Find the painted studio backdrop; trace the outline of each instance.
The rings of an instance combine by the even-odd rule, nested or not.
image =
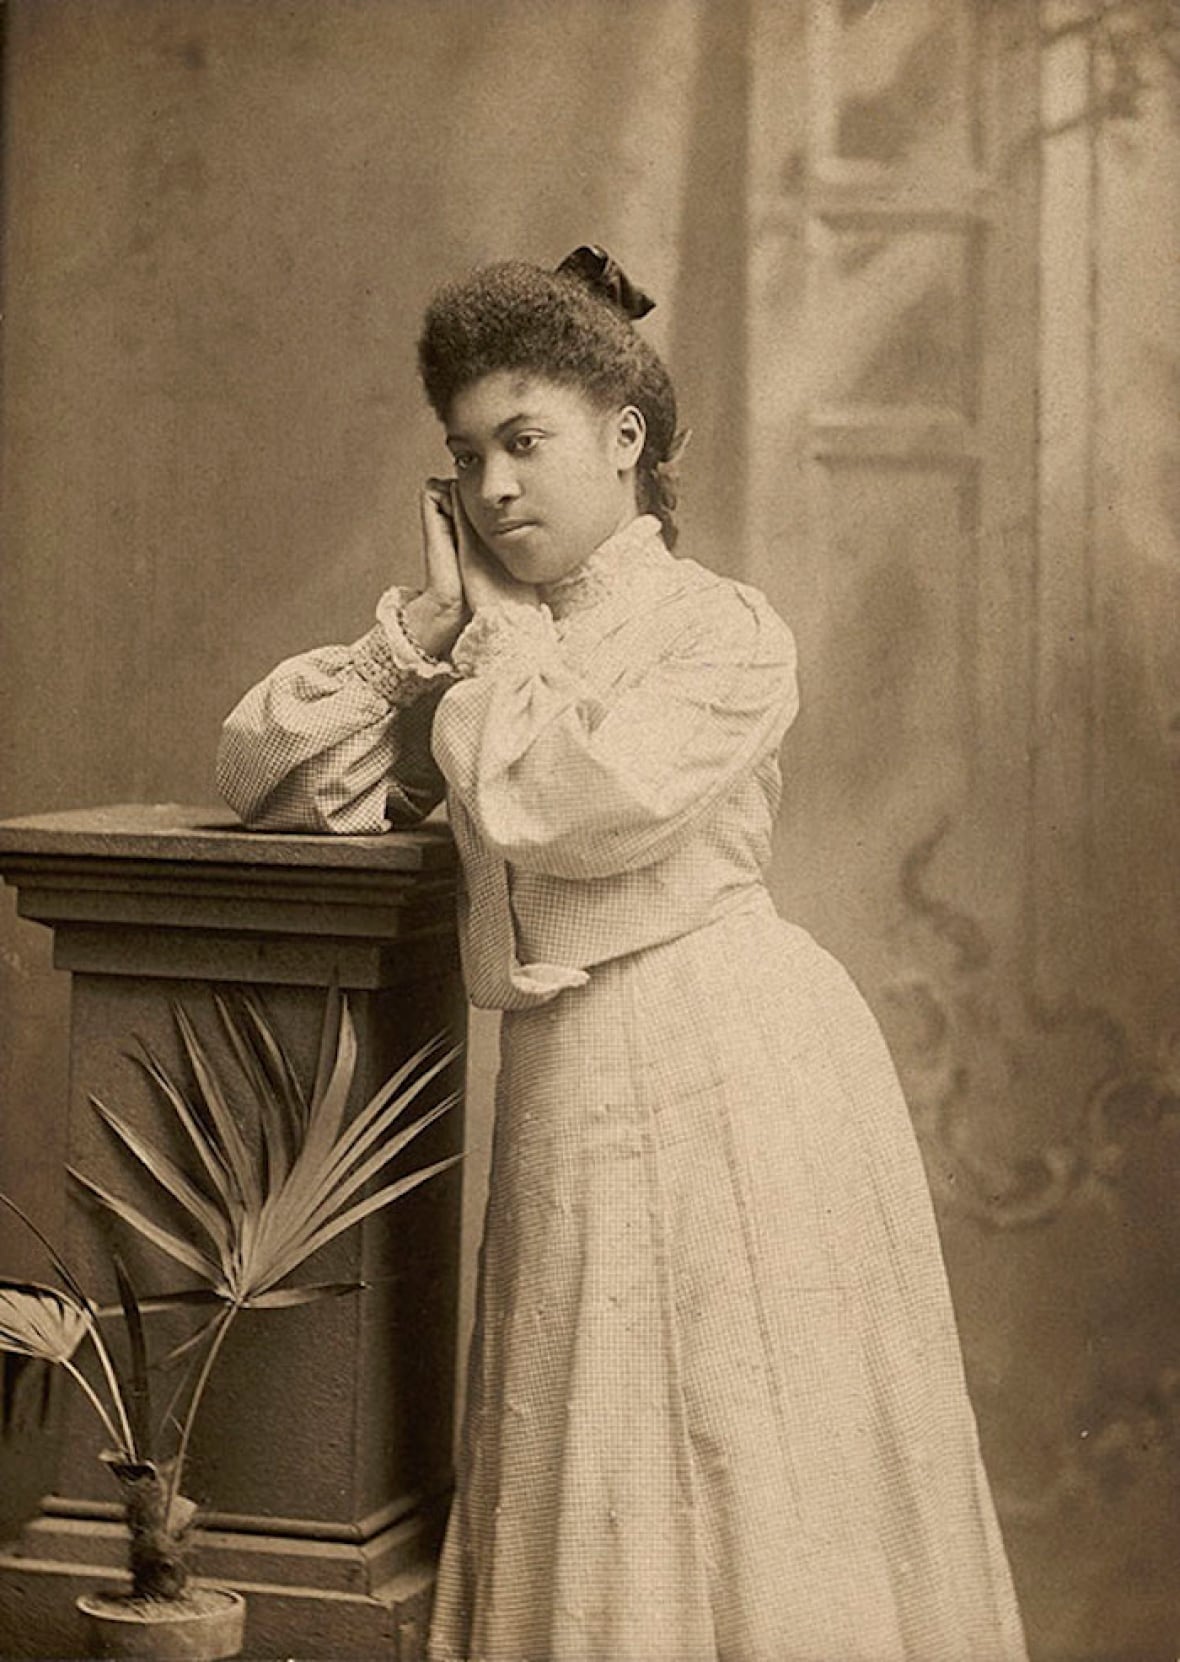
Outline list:
[[[444,458],[413,377],[416,323],[435,283],[487,258],[555,260],[580,241],[604,242],[659,301],[651,332],[669,358],[692,429],[683,502],[684,550],[767,591],[800,640],[804,708],[785,751],[787,793],[775,867],[776,901],[849,964],[885,1027],[906,1083],[936,1195],[975,1403],[1036,1658],[1175,1658],[1180,1246],[1180,883],[1177,451],[1180,171],[1180,27],[1164,0],[242,0],[8,0],[5,51],[1,812],[7,816],[107,802],[210,802],[218,724],[240,693],[283,655],[364,632],[381,589],[417,577],[416,487]],[[9,896],[0,916],[0,1180],[51,1223],[61,1212],[66,985],[50,968],[48,932],[16,921]],[[477,1238],[488,1108],[488,1026],[475,1025],[467,1236]],[[52,1455],[45,1447],[0,1455],[0,1489],[32,1506]],[[37,1269],[10,1231],[0,1230],[6,1266]]]

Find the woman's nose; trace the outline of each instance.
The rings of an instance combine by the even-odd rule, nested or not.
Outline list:
[[[520,492],[510,454],[490,454],[485,460],[480,483],[482,499],[491,503],[514,499]]]

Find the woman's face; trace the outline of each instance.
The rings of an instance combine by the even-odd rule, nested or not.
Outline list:
[[[605,413],[577,389],[519,371],[496,371],[464,389],[454,398],[447,425],[447,443],[454,461],[462,505],[483,544],[515,580],[533,584],[552,584],[579,566],[594,549],[636,515],[635,471],[644,443],[643,417],[632,407]]]

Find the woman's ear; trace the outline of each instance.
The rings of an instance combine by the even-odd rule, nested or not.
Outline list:
[[[628,405],[619,411],[615,419],[615,439],[617,463],[620,474],[634,470],[638,465],[646,440],[646,422],[642,413],[637,407]]]

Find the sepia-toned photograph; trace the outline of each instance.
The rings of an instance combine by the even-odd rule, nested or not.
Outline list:
[[[0,0],[0,1659],[291,1662],[1176,1662],[1180,1655],[1180,9],[1175,0]]]

